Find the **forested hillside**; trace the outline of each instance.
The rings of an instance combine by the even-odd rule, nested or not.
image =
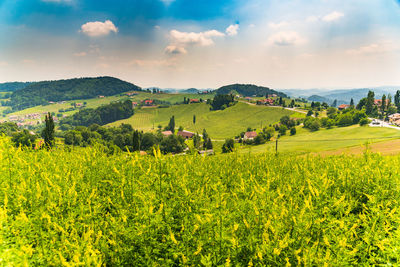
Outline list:
[[[103,125],[119,120],[125,119],[131,117],[134,113],[132,106],[132,103],[129,99],[123,102],[112,103],[108,105],[101,106],[95,109],[87,108],[89,109],[84,109],[75,114],[60,121],[60,125],[83,126],[88,126],[94,124]]]
[[[221,87],[220,88],[216,90],[217,94],[230,94],[234,92],[244,96],[254,96],[252,95],[260,96],[264,96],[270,94],[275,94],[282,97],[287,97],[287,95],[281,92],[276,91],[267,87],[263,87],[250,84],[232,84],[234,85],[229,85]]]
[[[22,89],[33,83],[27,82],[8,82],[6,83],[0,83],[0,92],[11,92]]]
[[[133,84],[111,77],[99,77],[95,78],[80,78],[64,80],[37,82],[17,91],[12,94],[10,105],[14,110],[20,110],[39,105],[46,105],[50,101],[57,102],[57,101],[81,99],[88,99],[96,97],[100,95],[105,96],[109,96],[129,91],[137,90],[141,90],[141,88]]]

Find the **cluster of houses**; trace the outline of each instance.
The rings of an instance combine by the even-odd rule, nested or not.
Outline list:
[[[270,98],[266,98],[268,99],[257,100],[257,105],[272,105],[270,106],[274,105],[274,99]]]
[[[6,121],[13,122],[15,122],[19,127],[30,126],[35,126],[42,123],[42,117],[45,115],[47,115],[47,112],[42,112],[44,113],[33,113],[22,115],[10,115]],[[57,117],[53,117],[53,119],[56,123],[58,120],[58,118]]]

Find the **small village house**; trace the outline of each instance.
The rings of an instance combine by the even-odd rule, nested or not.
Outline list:
[[[338,106],[338,110],[344,110],[350,107],[350,105],[344,104]]]
[[[247,140],[254,140],[255,137],[257,137],[257,132],[253,131],[248,131],[250,132],[246,132],[244,135],[244,138],[242,139]]]
[[[181,136],[186,139],[188,139],[192,138],[195,134],[193,132],[189,132],[189,131],[184,130],[182,131],[178,131],[177,135]]]

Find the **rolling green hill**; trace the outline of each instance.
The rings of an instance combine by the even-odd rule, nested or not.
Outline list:
[[[6,83],[0,83],[0,92],[11,92],[19,90],[24,88],[34,83],[26,82],[8,82]]]
[[[94,98],[100,95],[105,96],[110,96],[129,91],[140,91],[141,88],[133,84],[111,77],[99,77],[97,78],[83,78],[63,80],[38,82],[30,85],[13,93],[11,97],[11,105],[14,110],[20,110],[40,105],[46,105],[50,101],[56,102],[65,100],[86,99]]]
[[[229,85],[221,87],[215,91],[218,94],[226,94],[237,93],[244,96],[264,96],[268,94],[275,94],[282,97],[287,97],[287,95],[281,92],[276,91],[267,87],[263,87],[250,84],[232,84],[234,85]]]
[[[144,108],[137,110],[135,114],[130,118],[109,124],[115,126],[125,123],[131,124],[134,128],[144,130],[151,130],[154,124],[155,129],[159,125],[166,126],[171,116],[175,116],[176,127],[182,126],[187,130],[201,133],[203,129],[206,129],[213,139],[221,139],[235,136],[246,130],[247,127],[260,128],[279,121],[282,116],[289,115],[300,117],[304,116],[304,114],[297,113],[280,108],[250,105],[239,102],[234,106],[224,110],[214,111],[209,111],[209,105],[204,103],[184,105],[179,105],[161,109],[153,108]],[[193,124],[193,115],[196,115],[196,124]]]
[[[396,137],[392,139],[400,139],[400,131],[395,129],[363,126],[351,126],[349,127],[341,127],[330,129],[322,129],[315,132],[311,132],[303,128],[299,127],[296,136],[284,136],[278,140],[278,151],[281,153],[301,153],[316,152],[329,151],[341,149],[358,146],[365,146],[366,143],[372,143],[390,140],[388,137]],[[275,142],[269,142],[263,145],[242,147],[241,152],[246,153],[250,152],[259,153],[270,151],[275,151]]]

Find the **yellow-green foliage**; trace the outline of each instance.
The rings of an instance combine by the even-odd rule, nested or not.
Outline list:
[[[398,264],[400,243],[399,207],[400,158],[369,154],[359,157],[305,157],[275,156],[271,154],[247,155],[230,154],[210,157],[192,156],[139,156],[135,154],[122,154],[109,156],[101,152],[101,148],[82,148],[69,152],[60,150],[48,151],[23,151],[13,148],[7,139],[0,139],[0,253],[1,265],[15,266],[24,264],[64,266],[87,265],[120,265],[139,266],[198,265],[213,266],[225,264],[244,266],[249,264],[281,266],[286,264],[299,265],[349,265]]]

